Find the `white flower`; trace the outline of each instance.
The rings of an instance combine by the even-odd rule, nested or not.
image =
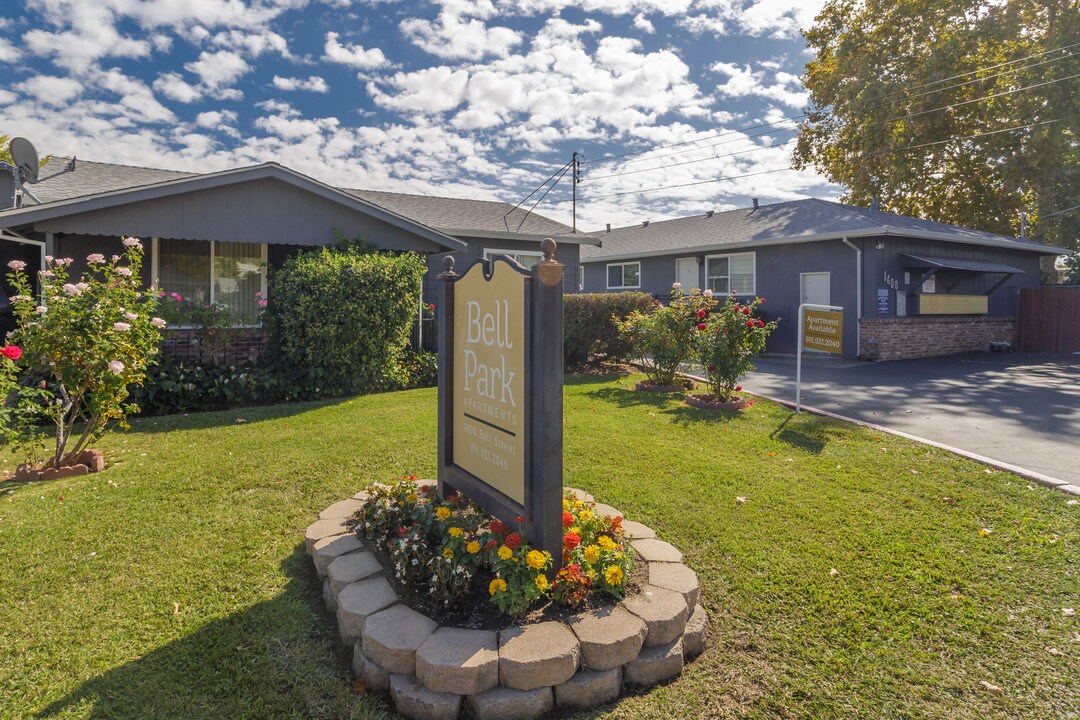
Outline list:
[[[70,264],[73,262],[72,258],[62,258],[56,260],[56,264],[63,266]]]
[[[87,262],[91,264],[100,263],[104,262],[104,255],[99,253],[94,253],[87,256]]]
[[[138,315],[129,311],[124,313],[124,317],[128,320],[133,321],[137,319]]]
[[[8,267],[9,267],[15,270],[21,270],[26,267],[26,263],[22,261],[18,260],[12,260],[8,262]]]
[[[49,263],[53,262],[54,258],[54,257],[50,255],[46,255],[45,257],[45,261]]]
[[[160,328],[164,328],[166,325],[166,321],[161,318],[157,317],[153,317],[150,322],[156,327]]]
[[[76,284],[76,286],[80,292],[81,292],[85,291],[89,289],[89,284],[84,282],[81,282]]]
[[[28,296],[24,295],[17,295],[10,298],[11,302],[15,303],[16,302],[28,302],[32,300],[32,298]]]
[[[139,239],[134,237],[125,237],[122,241],[126,247],[137,247],[141,248],[142,245]]]
[[[117,360],[113,360],[109,362],[108,367],[111,372],[117,375],[121,374],[126,366],[121,361]]]
[[[114,254],[110,258],[112,263],[116,263],[120,259],[120,255]]]
[[[129,277],[132,275],[132,271],[126,267],[122,267],[117,269],[117,273],[125,277]]]
[[[675,282],[671,285],[673,290],[681,289],[682,286],[680,282]]]
[[[708,289],[707,289],[702,292],[703,297],[712,297],[714,292]]]
[[[44,314],[47,310],[47,306],[40,305],[36,307],[36,312],[40,314]]]
[[[43,277],[53,277],[54,273],[50,270],[44,270],[39,272],[39,275]]]
[[[113,325],[113,330],[120,332],[125,332],[130,329],[130,325],[128,323],[118,322]]]
[[[63,291],[69,295],[73,296],[78,295],[83,291],[80,288],[73,284],[68,283],[68,284],[63,285]]]

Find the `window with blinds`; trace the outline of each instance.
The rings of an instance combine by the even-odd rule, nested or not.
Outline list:
[[[715,293],[728,293],[734,290],[736,294],[752,295],[756,293],[755,272],[756,253],[751,252],[726,255],[710,256],[706,258],[707,287]]]
[[[229,308],[241,324],[254,324],[258,321],[259,299],[265,290],[266,244],[160,239],[154,243],[156,275],[160,288],[168,294],[176,293],[187,301],[200,304],[219,303]]]

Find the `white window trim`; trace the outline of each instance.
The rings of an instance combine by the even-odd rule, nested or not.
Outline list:
[[[151,264],[152,285],[159,286],[159,251],[160,237],[151,237],[151,244],[152,251]],[[260,259],[264,270],[261,274],[260,290],[264,299],[267,295],[267,283],[268,273],[266,269],[268,265],[268,243],[260,243],[261,250]],[[209,289],[210,303],[213,304],[217,301],[213,274],[215,265],[214,261],[215,257],[216,241],[208,241],[210,245],[210,266]],[[261,323],[251,324],[242,323],[232,326],[238,328],[256,328],[261,327]],[[169,326],[170,329],[190,329],[195,326]]]
[[[523,256],[543,258],[543,253],[539,251],[522,250],[492,249],[486,248],[482,252],[482,257],[489,260],[500,255],[506,255],[511,257],[512,260],[514,256]]]
[[[756,295],[756,252],[752,251],[751,252],[733,253],[706,255],[705,260],[705,287],[709,288],[711,278],[708,264],[711,259],[729,258],[729,271],[727,275],[730,293],[731,280],[730,269],[730,259],[734,257],[745,256],[750,256],[752,259],[753,272],[752,270],[752,290],[745,292],[736,292],[736,295],[748,296],[749,295]]]
[[[611,263],[607,264],[605,269],[606,275],[606,289],[613,290],[640,289],[642,272],[640,261],[628,261],[620,263]],[[638,283],[635,285],[622,285],[614,286],[610,284],[610,278],[609,269],[612,267],[624,267],[630,265],[638,265]],[[625,283],[625,270],[622,274]]]

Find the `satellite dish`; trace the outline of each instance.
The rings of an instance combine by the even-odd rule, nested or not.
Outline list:
[[[24,138],[16,137],[10,141],[9,149],[13,162],[18,169],[24,181],[32,184],[38,182],[39,162],[39,156],[32,143]]]

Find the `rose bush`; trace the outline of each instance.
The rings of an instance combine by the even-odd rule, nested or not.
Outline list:
[[[699,324],[716,303],[709,291],[702,293],[695,290],[688,294],[683,294],[679,282],[672,285],[671,301],[666,306],[658,301],[651,312],[634,311],[623,320],[615,320],[616,327],[629,339],[636,356],[642,360],[646,375],[656,385],[674,385],[681,366],[689,361],[693,355]]]
[[[128,415],[140,409],[128,401],[128,386],[142,384],[148,363],[158,350],[163,320],[154,316],[157,304],[156,290],[141,292],[139,280],[144,248],[137,238],[124,238],[125,253],[108,259],[98,253],[88,256],[89,271],[75,283],[69,276],[70,259],[46,258],[46,269],[39,272],[40,304],[35,300],[24,264],[14,260],[8,277],[17,294],[12,299],[18,327],[9,334],[10,342],[21,347],[20,367],[47,380],[36,399],[37,416],[55,423],[55,445],[44,467],[61,467],[74,464],[83,450],[115,423],[126,429]],[[75,426],[82,425],[82,431],[72,440]]]
[[[740,303],[736,295],[728,295],[723,305],[708,314],[695,338],[695,357],[705,369],[710,391],[715,400],[730,403],[733,394],[738,388],[738,379],[753,369],[752,359],[764,350],[767,338],[777,327],[777,321],[766,322],[754,314],[756,309],[766,301],[762,298],[756,297],[745,303]]]

